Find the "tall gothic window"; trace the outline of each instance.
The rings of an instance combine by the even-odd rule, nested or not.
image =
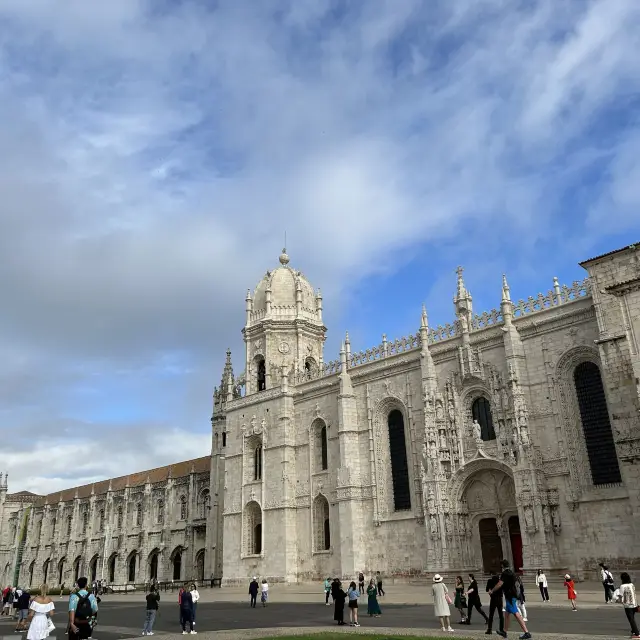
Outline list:
[[[260,359],[257,364],[257,390],[262,391],[266,389],[266,367],[264,359]]]
[[[121,530],[123,523],[123,509],[120,505],[117,509],[117,528]]]
[[[99,515],[98,519],[99,523],[99,528],[101,532],[104,528],[104,524],[105,514],[104,509],[100,509],[99,511]]]
[[[621,475],[601,375],[598,366],[591,362],[583,362],[577,366],[574,372],[574,381],[591,473],[594,485],[613,484],[621,482]]]
[[[244,546],[246,555],[260,555],[262,552],[262,510],[256,501],[251,501],[245,508],[245,541]]]
[[[67,536],[70,537],[72,533],[72,518],[70,515],[67,519]]]
[[[206,518],[208,514],[207,513],[209,509],[210,503],[210,494],[209,490],[204,490],[200,495],[199,508],[200,518]]]
[[[182,496],[180,499],[180,520],[186,520],[188,515],[187,510],[187,500],[186,496]]]
[[[87,509],[86,508],[83,512],[82,519],[83,527],[83,531],[87,531],[89,523],[89,514]]]
[[[139,502],[136,506],[136,510],[135,521],[136,526],[141,526],[142,522],[142,506]]]
[[[398,511],[411,509],[410,484],[409,477],[403,414],[400,410],[395,409],[390,412],[388,416],[388,425],[393,489],[394,505],[394,509]]]
[[[495,430],[493,425],[490,402],[483,396],[476,398],[472,405],[472,418],[480,424],[481,434],[482,441],[496,440]]]
[[[226,432],[223,432],[222,435],[222,447],[226,447],[227,437],[227,436]]]
[[[55,536],[55,535],[57,520],[56,516],[53,516],[52,521],[52,537]]]
[[[327,430],[326,425],[323,425],[320,431],[321,462],[321,470],[328,470],[328,459],[327,436]]]
[[[314,511],[313,515],[314,521],[314,551],[325,551],[330,549],[331,544],[330,535],[329,504],[326,497],[322,495],[318,495],[314,502]]]
[[[157,503],[157,509],[156,520],[157,524],[163,524],[164,520],[164,501],[162,500],[158,500]]]
[[[254,451],[254,480],[259,480],[262,478],[263,450],[262,445],[258,445]]]

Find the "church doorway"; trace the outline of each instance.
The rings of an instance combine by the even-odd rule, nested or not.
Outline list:
[[[512,559],[514,571],[519,572],[523,567],[523,549],[520,525],[518,516],[511,516],[508,521],[508,527],[513,558]]]
[[[196,557],[196,579],[199,581],[204,581],[205,566],[205,550],[201,549],[198,553]]]
[[[173,580],[181,580],[181,575],[182,555],[181,550],[177,550],[174,554],[173,559]]]
[[[479,521],[479,531],[482,555],[483,566],[483,570],[488,573],[492,571],[499,571],[501,562],[503,558],[502,542],[498,530],[497,523],[495,518],[484,518]]]

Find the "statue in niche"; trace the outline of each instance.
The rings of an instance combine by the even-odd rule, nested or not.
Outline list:
[[[430,531],[432,535],[437,535],[438,531],[438,525],[437,518],[435,515],[431,515],[430,518]]]
[[[449,536],[453,534],[453,526],[451,516],[448,512],[446,515],[445,513],[445,530],[447,534]]]
[[[436,417],[439,421],[440,420],[444,419],[444,414],[442,402],[439,398],[437,401],[436,399]]]
[[[472,425],[473,429],[473,433],[477,444],[481,444],[482,440],[481,427],[479,423],[475,418]]]
[[[551,517],[549,507],[546,505],[542,505],[542,513],[545,531],[550,531],[552,527]]]
[[[560,514],[557,506],[553,506],[551,509],[552,528],[556,534],[559,534],[561,530]]]
[[[428,497],[427,501],[428,509],[429,513],[435,513],[435,498],[434,494],[433,489],[429,489]]]
[[[533,511],[532,507],[528,505],[524,507],[525,523],[528,531],[535,531],[535,523],[534,518]]]

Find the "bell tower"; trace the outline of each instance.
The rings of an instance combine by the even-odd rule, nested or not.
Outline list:
[[[294,269],[289,265],[290,260],[284,248],[279,258],[280,266],[267,272],[257,286],[253,294],[248,290],[246,298],[246,319],[243,334],[246,350],[246,395],[257,393],[278,385],[284,368],[290,375],[300,371],[313,375],[323,363],[323,348],[327,333],[322,318],[322,294],[314,289],[301,272]]]

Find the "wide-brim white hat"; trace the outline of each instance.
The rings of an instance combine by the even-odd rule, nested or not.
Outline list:
[[[436,583],[442,582],[443,577],[438,574],[435,574],[433,578],[433,582]]]

